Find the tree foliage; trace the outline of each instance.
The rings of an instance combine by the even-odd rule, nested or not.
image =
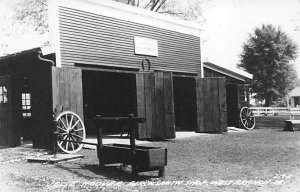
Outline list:
[[[150,0],[113,0],[115,1],[142,8],[152,11],[173,16],[185,20],[197,22],[201,23],[205,22],[205,19],[203,15],[204,10],[203,5],[203,0]]]
[[[196,0],[183,1],[177,0],[113,0],[115,1],[138,7],[163,14],[167,14],[181,18],[181,19],[197,21],[203,22],[204,18],[202,14],[203,12],[202,1]],[[22,25],[29,29],[33,29],[41,34],[48,32],[47,11],[47,0],[21,0],[14,8],[14,14],[13,19],[15,25]]]
[[[134,6],[139,7],[143,7],[145,9],[149,9],[151,11],[158,12],[159,9],[164,6],[164,5],[167,0],[149,0],[145,1],[141,0],[113,0],[115,1],[123,3]]]
[[[28,28],[32,28],[36,31],[42,34],[46,32],[48,32],[47,11],[47,0],[21,0],[14,8],[14,12],[13,19],[15,24],[18,25],[24,25],[28,27]]]
[[[262,25],[262,28],[255,28],[254,34],[250,34],[248,41],[243,46],[243,51],[241,55],[241,63],[239,66],[253,75],[253,79],[250,85],[251,92],[256,94],[256,99],[265,99],[265,106],[269,106],[271,101],[273,101],[285,95],[292,89],[294,85],[293,83],[296,78],[296,74],[293,61],[295,60],[297,48],[291,39],[278,26],[278,28],[271,25]]]

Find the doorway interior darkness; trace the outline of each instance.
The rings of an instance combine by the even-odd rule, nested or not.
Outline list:
[[[95,133],[91,125],[91,119],[98,115],[105,117],[128,116],[128,114],[132,114],[137,115],[137,109],[136,86],[136,75],[129,73],[106,72],[98,71],[91,71],[83,70],[82,74],[83,94],[83,106],[84,116],[87,133]],[[123,130],[115,129],[110,129],[110,133],[119,132]]]
[[[195,78],[189,77],[173,77],[174,100],[175,116],[175,123],[176,131],[195,131],[197,128],[197,115],[196,88],[196,82]]]
[[[238,127],[239,125],[239,119],[238,115],[239,111],[238,106],[238,85],[236,84],[226,84],[226,94],[227,112],[227,125],[229,126]]]

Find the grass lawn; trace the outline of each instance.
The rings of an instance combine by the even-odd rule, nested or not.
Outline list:
[[[54,165],[48,164],[28,163],[24,160],[0,164],[0,190],[11,191],[123,191],[221,191],[299,191],[300,189],[297,185],[300,181],[300,132],[284,132],[279,130],[267,129],[256,129],[248,131],[220,134],[208,134],[196,137],[156,142],[152,142],[147,146],[158,146],[168,148],[168,165],[166,168],[166,176],[164,182],[157,177],[157,171],[153,172],[140,173],[137,182],[131,182],[130,177],[130,168],[121,169],[119,166],[109,166],[102,170],[98,170],[98,161],[96,151],[84,149],[78,153],[85,155],[85,159]],[[32,149],[13,148],[9,149],[0,149],[0,155],[12,158],[18,153],[28,150],[28,154],[32,154],[36,151]]]

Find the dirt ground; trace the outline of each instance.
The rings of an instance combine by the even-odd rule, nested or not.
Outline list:
[[[255,129],[251,131],[238,132],[219,134],[207,134],[202,136],[156,142],[145,145],[164,147],[168,149],[168,164],[166,168],[166,176],[164,180],[157,177],[157,171],[140,173],[137,181],[130,181],[130,167],[123,168],[119,165],[108,166],[103,170],[99,170],[96,150],[83,149],[79,153],[84,155],[84,159],[56,164],[27,163],[26,156],[39,156],[47,151],[25,147],[21,147],[0,149],[0,191],[6,192],[15,191],[99,191],[180,191],[259,191],[300,191],[300,132],[285,132],[274,129]]]

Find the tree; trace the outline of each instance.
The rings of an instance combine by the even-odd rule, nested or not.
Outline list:
[[[202,2],[198,0],[181,1],[179,0],[118,0],[113,0],[115,1],[142,8],[152,11],[164,14],[168,14],[173,16],[180,17],[181,19],[197,21],[203,22],[204,18],[202,14],[203,12]],[[41,34],[48,32],[47,11],[47,0],[21,0],[14,8],[14,14],[13,19],[15,25],[22,25],[29,29],[33,29]]]
[[[47,11],[47,0],[21,0],[14,8],[14,14],[13,16],[14,24],[27,26],[30,29],[34,28],[33,29],[41,34],[48,32]]]
[[[255,28],[254,34],[250,34],[248,41],[243,46],[243,51],[241,55],[241,62],[240,67],[253,75],[253,79],[250,85],[250,89],[251,93],[256,93],[255,98],[263,100],[265,98],[265,106],[269,106],[271,102],[287,94],[293,88],[296,77],[296,73],[294,69],[294,65],[293,61],[296,57],[297,46],[292,41],[278,26],[278,28],[271,25],[262,25],[262,28]]]
[[[201,23],[205,22],[205,19],[203,15],[204,10],[203,5],[204,0],[151,0],[113,0],[115,1],[123,3],[134,6],[139,7],[163,14],[165,14],[180,18],[181,19]]]
[[[138,7],[142,7],[146,9],[149,9],[151,11],[158,12],[159,9],[165,4],[166,0],[149,0],[145,1],[141,0],[142,1],[138,0],[113,0],[115,1],[123,3],[134,6]]]

